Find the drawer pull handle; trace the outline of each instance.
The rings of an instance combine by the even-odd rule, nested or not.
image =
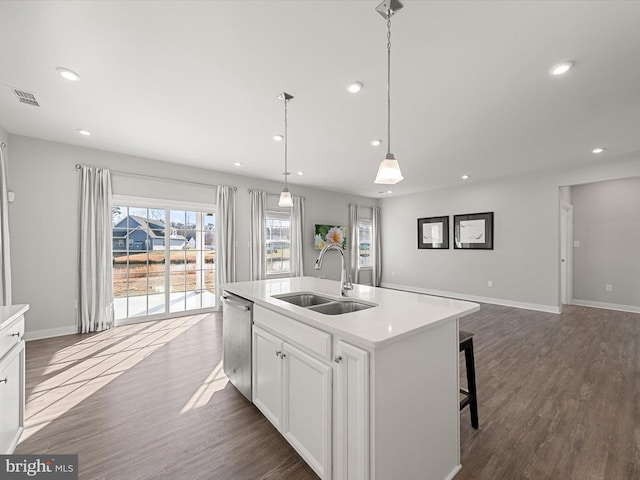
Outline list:
[[[21,333],[20,335],[20,332],[16,332],[18,333],[14,333],[10,334],[11,337],[16,336],[16,337],[20,337]]]
[[[0,380],[0,383],[4,383],[7,384],[8,382],[8,377],[6,377],[2,380]]]
[[[334,360],[338,364],[342,362],[342,356],[338,355],[335,355]]]
[[[286,358],[286,354],[284,353],[282,353],[280,357],[282,359]]]
[[[277,357],[282,358],[282,351],[280,350],[276,350],[276,352],[275,352]]]

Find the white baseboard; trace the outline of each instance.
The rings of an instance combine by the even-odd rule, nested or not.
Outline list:
[[[612,310],[635,313],[640,313],[640,307],[636,306],[622,305],[618,304],[614,304],[602,302],[598,302],[576,299],[572,299],[572,304],[574,305],[605,309]]]
[[[445,480],[453,480],[457,473],[461,470],[462,466],[463,465],[457,465],[449,474],[446,478],[445,476]]]
[[[417,287],[386,283],[382,283],[381,287],[398,290],[452,298],[471,301],[512,307],[549,313],[560,314],[561,310],[559,306],[554,306],[522,302],[486,297],[450,292],[428,289]]]
[[[67,327],[62,327],[25,332],[25,336],[24,337],[25,341],[37,340],[47,338],[62,336],[77,333],[77,326],[65,326]]]

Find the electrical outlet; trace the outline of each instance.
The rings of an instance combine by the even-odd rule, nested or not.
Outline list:
[[[493,282],[494,281],[490,280],[487,282],[487,286],[491,288],[493,287]]]
[[[576,248],[580,247],[580,242],[577,240],[576,239],[573,243],[573,246]]]
[[[608,292],[612,292],[613,290],[613,286],[609,284],[605,285],[605,291]]]

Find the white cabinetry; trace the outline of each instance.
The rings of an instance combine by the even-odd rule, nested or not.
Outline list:
[[[0,329],[0,454],[12,454],[24,429],[25,386],[25,365],[24,318],[22,314],[29,307],[25,305],[18,306],[0,307],[0,321],[2,325]]]
[[[321,478],[331,479],[332,399],[332,367],[303,351],[305,342],[304,335],[298,339],[302,348],[298,348],[277,335],[278,331],[271,333],[254,324],[253,331],[253,402],[271,422],[285,437]],[[258,324],[262,319],[268,324],[272,313],[255,307],[254,319]]]
[[[305,459],[321,478],[331,478],[332,386],[332,368],[328,365],[315,359],[302,351],[285,343],[283,352],[284,362],[284,400],[282,432],[287,439]]]
[[[334,471],[337,480],[369,479],[369,353],[342,341],[337,341],[335,359],[337,364],[336,368],[335,391],[336,389],[335,430],[336,448],[335,452]]]
[[[282,399],[283,395],[282,382],[282,372],[283,368],[281,356],[282,352],[282,341],[269,333],[257,327],[253,327],[253,353],[252,357],[253,367],[253,402],[270,421],[274,426],[280,430],[282,414]]]

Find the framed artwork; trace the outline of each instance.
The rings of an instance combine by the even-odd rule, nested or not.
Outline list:
[[[322,250],[327,243],[333,243],[338,245],[345,249],[347,248],[347,227],[315,224],[314,247],[315,250]]]
[[[482,213],[459,215],[454,215],[454,249],[478,249],[493,250],[494,211],[493,212]]]
[[[417,220],[418,230],[418,249],[449,249],[449,217],[445,216],[439,217],[421,218]]]

